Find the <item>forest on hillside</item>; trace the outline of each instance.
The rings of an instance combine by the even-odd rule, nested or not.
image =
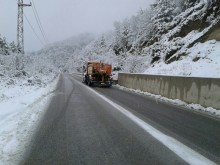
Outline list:
[[[146,68],[151,67],[159,63],[164,63],[169,64],[187,56],[186,51],[195,44],[194,42],[203,35],[219,21],[220,4],[218,0],[161,0],[157,0],[156,2],[146,9],[142,9],[135,15],[122,21],[114,23],[114,30],[103,34],[88,45],[79,52],[71,56],[68,68],[72,68],[69,65],[73,65],[73,61],[77,61],[74,66],[80,67],[84,61],[91,60],[101,60],[113,63],[117,70],[134,73],[143,72]]]
[[[81,72],[82,65],[86,61],[92,60],[105,61],[112,64],[116,72],[121,71],[133,73],[139,73],[144,72],[147,68],[151,68],[161,63],[169,64],[187,57],[188,53],[186,53],[189,49],[195,45],[199,38],[203,35],[219,22],[220,0],[157,0],[150,7],[141,9],[137,14],[129,18],[114,23],[114,29],[97,37],[95,35],[88,33],[83,34],[61,41],[49,45],[38,51],[26,54],[18,57],[12,53],[16,52],[16,47],[14,42],[8,43],[4,37],[0,36],[0,62],[1,72],[0,74],[5,75],[10,72],[10,75],[17,75],[17,72],[22,71],[22,75],[31,75],[36,72],[47,75],[51,73],[64,72]],[[14,64],[19,62],[21,67],[15,67]],[[6,57],[2,56],[9,55]]]

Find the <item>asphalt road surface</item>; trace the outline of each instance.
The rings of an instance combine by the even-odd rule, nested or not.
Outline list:
[[[41,122],[37,131],[31,142],[30,148],[28,149],[24,158],[19,164],[35,165],[57,165],[72,165],[89,164],[93,165],[115,164],[124,165],[135,164],[133,165],[150,164],[156,165],[163,164],[220,164],[220,120],[200,114],[141,95],[121,90],[115,87],[107,88],[91,88],[82,83],[78,76],[65,75],[61,75],[49,107],[44,117]]]

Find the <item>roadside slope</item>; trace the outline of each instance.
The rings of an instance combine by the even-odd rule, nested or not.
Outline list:
[[[0,122],[1,126],[0,131],[0,164],[8,165],[12,165],[17,164],[23,155],[26,148],[28,147],[30,139],[32,136],[37,126],[39,121],[44,114],[44,110],[46,109],[47,105],[50,100],[52,96],[52,92],[54,89],[57,82],[57,78],[45,87],[41,88],[34,86],[22,86],[16,85],[10,88],[8,86],[8,93],[5,93],[4,100],[1,100],[0,105]]]

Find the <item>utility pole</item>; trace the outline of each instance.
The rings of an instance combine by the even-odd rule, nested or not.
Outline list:
[[[23,7],[31,6],[31,2],[30,4],[25,4],[24,5],[23,0],[18,0],[18,11],[17,26],[17,54],[24,54],[24,35],[23,31],[24,33],[23,22]]]

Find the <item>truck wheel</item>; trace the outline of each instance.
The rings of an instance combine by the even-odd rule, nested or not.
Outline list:
[[[86,74],[84,77],[84,82],[87,86],[88,84],[88,80]]]
[[[88,85],[91,86],[92,86],[92,84],[89,80]]]

